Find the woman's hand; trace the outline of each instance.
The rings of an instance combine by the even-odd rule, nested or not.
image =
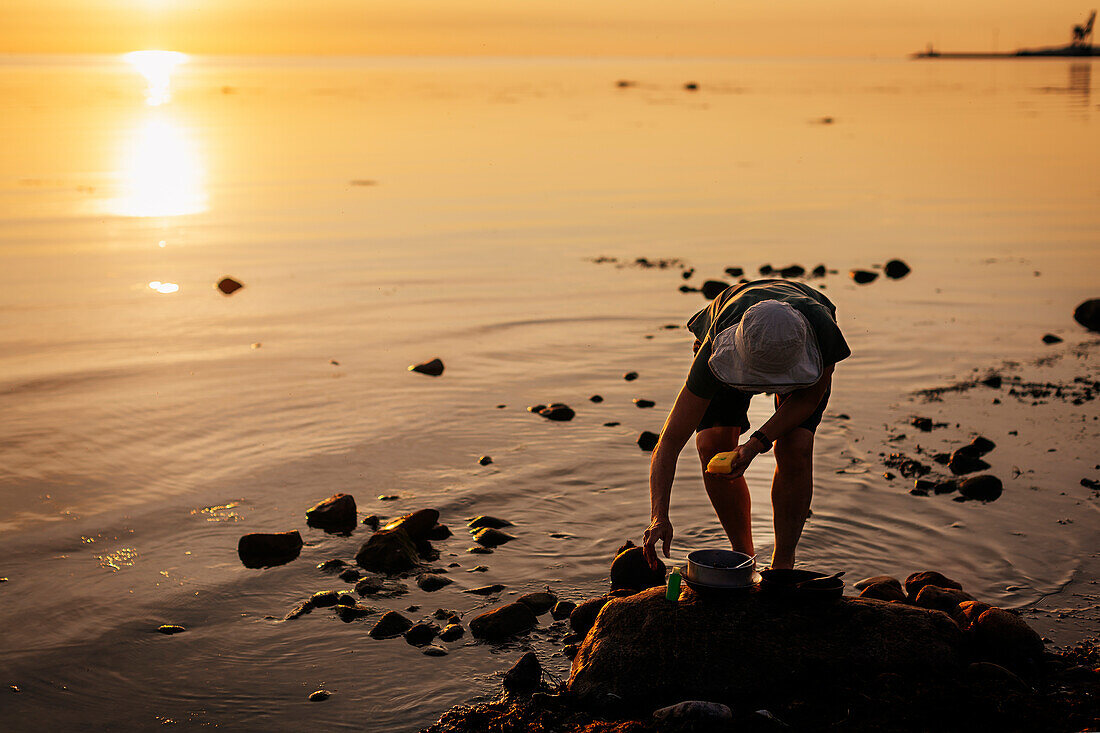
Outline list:
[[[664,557],[670,557],[670,549],[673,536],[673,527],[668,516],[653,518],[650,527],[643,533],[643,553],[648,563],[654,568],[658,568],[661,564],[656,554],[655,546],[657,542],[661,540]]]

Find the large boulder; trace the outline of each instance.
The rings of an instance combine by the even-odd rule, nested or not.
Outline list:
[[[574,659],[567,688],[577,701],[589,709],[615,708],[633,716],[684,700],[701,699],[742,709],[749,705],[762,706],[786,690],[860,688],[883,672],[923,679],[955,679],[965,667],[963,634],[954,622],[942,613],[895,603],[849,598],[828,602],[794,603],[774,600],[758,592],[712,600],[687,590],[678,602],[667,602],[663,589],[655,588],[629,597],[611,600],[600,613]]]
[[[307,522],[309,526],[323,529],[332,532],[351,532],[357,525],[356,504],[352,495],[342,493],[338,493],[319,502],[306,511]]]
[[[502,639],[527,630],[537,625],[538,621],[536,615],[526,604],[515,602],[478,615],[470,621],[469,627],[472,634],[477,638],[493,640]]]
[[[248,568],[260,568],[285,564],[295,559],[299,556],[303,543],[301,536],[297,530],[280,533],[252,533],[244,535],[238,541],[238,556],[242,563]]]

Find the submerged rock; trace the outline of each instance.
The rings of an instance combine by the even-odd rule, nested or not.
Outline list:
[[[644,451],[652,451],[656,446],[659,440],[659,435],[650,431],[643,431],[639,436],[637,440],[638,446]]]
[[[1079,304],[1075,310],[1073,316],[1076,321],[1090,331],[1100,332],[1100,299],[1090,299]]]
[[[534,613],[527,605],[515,602],[484,613],[471,620],[469,625],[471,633],[477,638],[486,639],[502,639],[527,630],[537,625],[537,618]]]
[[[471,529],[478,529],[487,527],[497,529],[509,526],[515,526],[510,521],[487,515],[479,515],[468,522],[467,526]]]
[[[575,411],[567,405],[562,403],[554,403],[536,412],[541,416],[552,421],[571,421],[575,416]]]
[[[185,632],[186,628],[181,625],[171,624],[165,624],[158,627],[157,632],[168,635],[172,635]]]
[[[242,536],[238,543],[238,556],[245,567],[254,568],[260,568],[285,564],[295,559],[299,556],[303,543],[301,536],[296,529],[288,532],[278,533],[253,533]]]
[[[476,531],[474,535],[474,540],[479,544],[486,547],[495,547],[516,539],[515,537],[500,530],[489,527],[484,527]]]
[[[436,636],[438,632],[438,628],[433,624],[422,622],[416,624],[407,630],[404,634],[405,641],[413,646],[420,647],[429,644]]]
[[[1002,481],[994,476],[986,474],[965,479],[959,485],[959,491],[962,496],[972,499],[983,501],[993,501],[1001,496],[1003,489]]]
[[[375,613],[375,609],[357,604],[346,605],[341,603],[334,608],[336,614],[344,623],[349,623],[355,620]]]
[[[323,701],[329,698],[333,694],[329,691],[324,689],[319,689],[309,694],[308,699],[313,702]]]
[[[598,710],[613,708],[632,715],[689,699],[703,699],[741,709],[773,696],[776,690],[822,690],[863,689],[881,673],[904,673],[913,677],[941,679],[961,673],[966,663],[962,633],[953,621],[942,614],[901,604],[845,597],[825,604],[775,604],[756,592],[729,597],[716,604],[688,590],[678,603],[667,602],[663,589],[655,588],[626,598],[612,600],[603,608],[573,662],[567,690],[581,706]]]
[[[381,618],[370,631],[369,634],[372,638],[381,639],[392,638],[403,634],[413,626],[412,621],[395,611],[390,611],[385,614]]]
[[[557,598],[553,593],[547,592],[534,592],[521,595],[516,602],[524,603],[538,616],[550,611],[557,602]]]
[[[726,274],[732,277],[739,278],[744,274],[744,269],[740,267],[728,267],[724,270]]]
[[[434,592],[452,583],[454,581],[447,576],[436,573],[424,573],[417,576],[416,583],[423,590],[427,592]]]
[[[486,596],[501,592],[506,587],[502,584],[491,584],[489,585],[477,587],[463,591],[465,593]]]
[[[877,279],[878,273],[866,270],[852,269],[849,274],[853,281],[859,284],[867,284]]]
[[[633,401],[636,406],[640,408],[649,408],[655,406],[656,403],[654,401],[642,398],[635,398]]]
[[[445,525],[438,523],[426,534],[425,539],[432,541],[441,541],[450,538],[453,534],[449,528]]]
[[[503,688],[513,692],[520,692],[534,690],[540,685],[542,674],[542,668],[534,651],[528,651],[503,675]]]
[[[309,526],[336,532],[349,532],[357,526],[356,507],[353,495],[338,493],[319,502],[306,511],[307,522]]]
[[[427,656],[436,657],[446,656],[448,652],[445,648],[437,645],[429,645],[421,648],[421,653]]]
[[[354,568],[348,568],[339,573],[338,577],[345,582],[352,583],[358,582],[361,577],[361,572]]]
[[[440,376],[444,371],[444,363],[438,358],[433,358],[432,360],[409,366],[407,370],[431,376]]]
[[[456,640],[462,637],[466,631],[459,623],[449,623],[441,630],[438,636],[441,641],[448,642]]]
[[[898,259],[894,259],[887,262],[884,268],[884,274],[891,279],[899,279],[905,277],[910,271],[909,266],[904,262]]]

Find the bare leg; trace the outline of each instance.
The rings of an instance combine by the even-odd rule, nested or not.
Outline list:
[[[737,447],[740,429],[735,427],[714,427],[699,432],[696,441],[702,466],[704,484],[711,502],[731,544],[733,550],[754,556],[751,526],[751,502],[744,476],[732,481],[705,473],[705,469],[711,457],[717,453],[732,450]]]
[[[795,429],[775,442],[776,467],[772,488],[772,499],[774,518],[775,542],[771,568],[793,568],[795,560],[795,550],[808,515],[813,492],[812,459],[814,434],[802,427]]]

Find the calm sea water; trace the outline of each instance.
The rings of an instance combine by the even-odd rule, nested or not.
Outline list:
[[[460,590],[497,581],[511,594],[547,587],[577,601],[602,589],[610,554],[647,525],[647,456],[634,443],[639,430],[658,430],[689,366],[691,337],[675,328],[706,301],[678,286],[724,276],[724,267],[824,263],[839,272],[822,279],[855,355],[838,368],[830,410],[819,430],[814,512],[799,549],[804,565],[861,576],[939,568],[991,603],[1024,608],[1087,577],[1096,560],[1097,502],[1078,480],[1096,474],[1096,403],[1030,405],[977,390],[925,405],[911,393],[997,368],[1043,382],[1097,377],[1095,342],[1069,316],[1095,289],[1100,254],[1099,100],[1090,62],[1062,61],[245,60],[149,57],[0,59],[0,384],[0,637],[0,673],[3,728],[149,728],[165,722],[246,730],[302,727],[417,730],[450,706],[496,690],[499,671],[529,646],[559,675],[569,666],[545,631],[503,647],[462,640],[443,658],[427,658],[401,640],[376,642],[365,635],[371,621],[346,625],[322,611],[290,623],[275,621],[306,594],[342,584],[313,567],[329,557],[351,558],[369,530],[338,538],[304,527],[304,509],[337,490],[354,494],[364,514],[436,507],[457,536],[438,545],[455,585],[376,604],[381,609],[452,607],[469,614],[489,604]],[[989,506],[909,496],[905,481],[883,479],[880,452],[946,449],[981,432],[1000,445],[987,459],[1006,483],[1005,497]],[[674,556],[724,543],[688,449],[673,494]],[[295,563],[262,572],[241,567],[234,549],[241,533],[301,529],[308,545]],[[485,557],[467,555],[463,519],[482,512],[513,520],[518,540]],[[770,551],[769,456],[750,468],[758,550]],[[855,286],[845,273],[899,256],[914,268],[906,279]],[[593,258],[678,258],[695,273],[595,263]],[[578,410],[572,423],[547,423],[524,408],[559,400]],[[406,365],[439,355],[448,369],[438,380],[406,372]],[[907,421],[920,413],[952,426],[918,438]],[[229,298],[212,288],[226,274],[246,285]],[[183,623],[189,631],[169,638],[154,632],[159,623]],[[337,694],[319,705],[305,698],[321,685]],[[762,399],[749,416],[758,424],[770,413]],[[1047,348],[1038,339],[1049,331],[1067,339]],[[655,399],[656,409],[636,409],[633,397]]]

